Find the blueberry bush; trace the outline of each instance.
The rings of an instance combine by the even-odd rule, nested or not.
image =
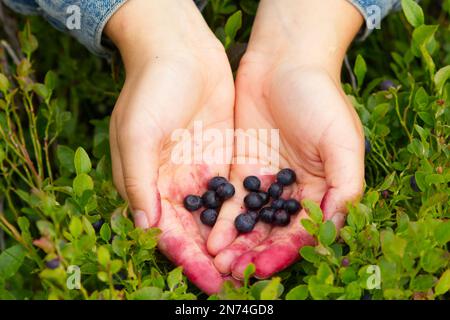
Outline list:
[[[200,292],[185,279],[180,268],[176,268],[156,250],[158,230],[136,230],[129,217],[127,204],[119,196],[112,183],[108,138],[109,115],[123,83],[123,69],[117,56],[108,62],[93,56],[72,39],[51,29],[40,17],[22,18],[5,11],[9,22],[2,25],[0,53],[0,299],[424,299],[449,299],[450,279],[450,167],[449,163],[450,75],[450,0],[437,1],[423,0],[420,6],[411,0],[403,0],[403,11],[392,14],[363,42],[355,42],[348,54],[342,77],[343,87],[360,115],[366,135],[366,191],[359,204],[349,207],[348,221],[338,237],[333,223],[323,221],[319,205],[307,200],[302,201],[312,220],[301,221],[305,228],[318,239],[318,246],[301,248],[301,260],[271,279],[259,281],[250,279],[255,266],[247,266],[245,284],[237,290],[228,284],[220,294],[208,297]],[[246,47],[257,6],[257,0],[211,0],[203,13],[210,26],[225,46],[234,70]]]

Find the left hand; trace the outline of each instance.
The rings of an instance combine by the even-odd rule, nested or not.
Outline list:
[[[345,1],[339,0],[326,1],[328,5],[337,6],[330,12],[342,12],[348,15],[341,25],[335,27],[338,33],[343,27],[347,32],[346,37],[332,55],[321,48],[316,48],[322,52],[314,56],[314,49],[321,41],[320,34],[314,37],[306,26],[295,26],[301,30],[308,30],[297,46],[293,45],[296,34],[285,31],[294,29],[294,25],[277,33],[277,28],[271,18],[282,10],[301,10],[307,18],[309,9],[312,14],[321,8],[306,0],[283,0],[283,3],[262,0],[248,50],[241,62],[236,81],[236,91],[235,128],[244,130],[254,128],[279,129],[280,141],[279,149],[280,159],[280,168],[291,168],[297,173],[297,183],[285,189],[283,198],[292,197],[301,200],[307,198],[320,203],[326,220],[331,219],[339,229],[344,223],[347,203],[358,199],[362,193],[364,176],[364,137],[361,123],[355,111],[341,88],[339,78],[340,66],[332,60],[343,56],[346,50],[345,41],[349,43],[359,27],[349,25],[349,21],[363,22],[358,12]],[[299,249],[305,245],[312,245],[315,241],[302,227],[300,220],[308,216],[304,210],[292,217],[289,225],[285,227],[273,227],[259,221],[254,230],[248,234],[238,235],[233,223],[235,217],[241,212],[241,205],[245,192],[242,186],[243,179],[250,175],[259,176],[263,182],[262,189],[266,189],[275,177],[261,175],[261,164],[268,160],[257,154],[250,154],[246,151],[236,150],[235,157],[257,158],[258,165],[233,165],[230,174],[231,181],[236,187],[237,193],[233,201],[225,204],[208,240],[208,250],[215,256],[215,266],[223,273],[231,273],[235,278],[242,279],[245,267],[252,262],[256,267],[255,277],[266,278],[292,264],[299,256]],[[252,135],[250,142],[269,149],[274,145]],[[316,40],[302,56],[304,38]],[[289,22],[277,24],[285,27]],[[305,24],[309,24],[309,19],[305,18]],[[287,12],[283,17],[290,17]]]

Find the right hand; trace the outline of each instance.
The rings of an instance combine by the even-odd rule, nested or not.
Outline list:
[[[225,135],[225,129],[233,129],[234,84],[232,75],[224,48],[211,32],[191,0],[135,0],[126,3],[109,21],[106,32],[119,48],[126,68],[126,81],[112,115],[110,125],[110,137],[114,182],[122,197],[129,201],[136,225],[145,229],[157,225],[162,231],[159,241],[159,248],[172,262],[182,266],[187,277],[202,290],[209,294],[219,291],[225,278],[216,269],[205,245],[210,229],[199,222],[199,212],[189,213],[183,206],[183,198],[189,194],[202,194],[206,189],[206,181],[216,175],[229,176],[229,161],[224,164],[189,163],[175,164],[171,158],[175,144],[170,138],[175,129],[186,129],[192,134],[194,122],[200,121],[204,130],[213,128]],[[226,148],[224,144],[208,145],[208,152]]]

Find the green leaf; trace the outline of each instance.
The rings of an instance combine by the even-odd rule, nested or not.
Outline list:
[[[301,223],[302,225],[309,234],[313,235],[317,235],[318,231],[318,227],[316,223],[309,219],[301,219]]]
[[[432,288],[435,282],[435,277],[429,274],[425,275],[419,275],[413,279],[412,278],[411,285],[410,285],[413,290],[421,292],[425,292]]]
[[[34,83],[32,88],[35,93],[42,98],[45,99],[49,98],[50,94],[50,92],[44,84],[38,83]]]
[[[436,92],[437,91],[439,95],[442,95],[444,86],[448,79],[449,81],[450,77],[450,65],[445,67],[444,67],[437,71],[435,75],[434,80],[436,88]]]
[[[413,31],[412,37],[413,47],[420,51],[420,47],[424,47],[432,40],[435,33],[438,29],[438,25],[422,25]]]
[[[256,269],[255,265],[252,263],[251,263],[245,268],[244,273],[244,287],[247,287],[249,282],[250,277],[255,273]]]
[[[435,287],[435,293],[436,295],[440,295],[444,294],[448,291],[450,290],[450,269],[448,269],[442,274]]]
[[[11,277],[16,274],[23,262],[25,257],[26,252],[22,245],[17,244],[4,250],[0,255],[0,280],[5,280]]]
[[[406,239],[401,238],[393,233],[391,230],[385,230],[381,232],[381,245],[383,253],[388,257],[393,258],[398,258],[396,257],[402,258],[404,254],[407,243]]]
[[[102,281],[104,282],[108,282],[109,281],[108,276],[109,275],[105,272],[103,271],[101,271],[97,273],[97,277]]]
[[[74,164],[76,171],[77,175],[83,174],[81,173],[87,174],[90,172],[92,167],[90,159],[88,155],[85,150],[81,147],[79,147],[76,151],[74,157]]]
[[[69,229],[72,236],[76,238],[78,238],[81,234],[83,230],[83,228],[81,220],[77,216],[73,216],[71,220],[69,225]]]
[[[102,239],[106,242],[109,242],[111,238],[111,229],[108,223],[104,223],[101,228],[100,231],[100,235]]]
[[[354,72],[357,78],[358,86],[361,87],[364,81],[367,71],[367,67],[366,63],[364,59],[361,55],[358,55],[356,59],[355,65],[354,68]]]
[[[112,274],[117,274],[115,273],[119,272],[123,265],[123,262],[120,260],[116,259],[111,261],[110,270]]]
[[[402,0],[402,8],[407,20],[412,26],[417,28],[419,26],[424,24],[424,14],[422,8],[413,0]]]
[[[423,255],[420,260],[420,263],[422,267],[426,272],[433,273],[435,272],[446,265],[448,258],[445,257],[449,254],[446,251],[438,248],[434,248],[426,251]]]
[[[446,221],[441,223],[436,227],[434,234],[436,240],[440,245],[444,245],[448,242],[450,241],[450,221]]]
[[[97,249],[97,255],[99,264],[103,266],[103,267],[107,267],[110,261],[110,255],[109,250],[105,247],[107,246],[102,246]]]
[[[82,216],[82,220],[83,228],[87,235],[91,237],[95,237],[95,230],[92,225],[90,221],[88,220],[86,216]]]
[[[156,287],[146,287],[137,290],[126,297],[130,300],[160,300],[162,296],[162,291],[160,288]]]
[[[252,0],[241,0],[240,2],[240,6],[245,13],[252,16],[256,15],[258,4],[256,1]]]
[[[332,244],[334,241],[336,237],[337,233],[334,223],[330,220],[328,220],[321,224],[319,228],[319,233],[318,238],[320,242],[324,245],[328,246]]]
[[[308,214],[314,222],[319,223],[321,223],[323,219],[323,215],[322,210],[321,210],[319,205],[314,201],[308,199],[304,199],[302,202],[302,207],[305,208]]]
[[[115,233],[124,237],[133,229],[133,224],[130,220],[126,218],[121,214],[117,214],[113,214],[111,218],[111,227],[112,229]]]
[[[66,146],[62,145],[58,145],[56,151],[57,158],[60,166],[66,169],[71,173],[75,172],[74,162],[73,160],[75,156],[75,152],[70,148]]]
[[[167,284],[170,290],[171,291],[172,291],[177,288],[180,284],[183,284],[183,276],[182,272],[183,270],[181,266],[174,269],[168,274],[167,279]]]
[[[415,94],[414,101],[415,105],[416,105],[418,110],[423,110],[428,106],[429,100],[429,96],[425,89],[422,87],[420,87]]]
[[[378,189],[378,191],[381,191],[389,189],[392,185],[394,181],[396,174],[396,172],[395,171],[390,174],[390,175],[386,177],[383,183]]]
[[[300,254],[302,258],[309,262],[314,263],[318,262],[320,261],[320,257],[316,252],[314,247],[310,246],[305,246],[300,249]]]
[[[261,292],[260,296],[261,300],[274,300],[278,298],[282,293],[284,289],[281,283],[281,278],[277,277],[271,279],[269,283],[267,285]]]
[[[90,176],[84,173],[80,173],[82,174],[77,175],[73,181],[73,190],[77,196],[81,197],[85,191],[89,190],[93,190],[94,186],[94,182]]]
[[[239,10],[229,17],[225,25],[224,31],[225,31],[226,36],[226,40],[225,47],[227,48],[234,40],[236,36],[238,30],[241,28],[242,24],[242,12]]]
[[[0,73],[0,92],[1,90],[4,94],[9,89],[10,85],[8,78],[2,73]]]
[[[286,300],[306,300],[306,299],[308,296],[308,286],[306,285],[298,285],[289,291],[286,295]]]
[[[50,71],[47,72],[44,82],[47,89],[47,90],[52,91],[55,89],[57,81],[57,77],[55,73],[56,72]]]
[[[120,257],[125,259],[131,245],[130,242],[124,239],[119,236],[116,237],[115,236],[112,242],[112,249],[114,253]]]

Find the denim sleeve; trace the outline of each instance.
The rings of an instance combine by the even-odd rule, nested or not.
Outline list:
[[[366,22],[366,26],[365,30],[362,30],[360,38],[364,39],[375,29],[380,29],[382,20],[389,12],[393,10],[397,10],[401,8],[401,0],[348,0],[360,11],[364,18]]]
[[[100,56],[109,57],[110,50],[104,45],[103,36],[103,30],[108,20],[127,0],[22,0],[1,0],[12,9],[20,13],[27,14],[38,14],[44,16],[53,26],[62,31],[69,33],[77,39],[92,52]],[[381,20],[393,9],[398,9],[400,6],[400,0],[348,0],[361,12],[366,21],[366,29],[363,35],[364,39],[373,29],[380,28]],[[209,0],[194,0],[200,9],[204,8]]]
[[[110,17],[128,0],[1,0],[8,6],[17,12],[30,15],[35,14],[41,15],[51,23],[56,28],[72,35],[93,53],[103,57],[108,57],[111,52],[108,46],[104,46],[103,30]],[[201,10],[206,4],[208,0],[194,0]]]

